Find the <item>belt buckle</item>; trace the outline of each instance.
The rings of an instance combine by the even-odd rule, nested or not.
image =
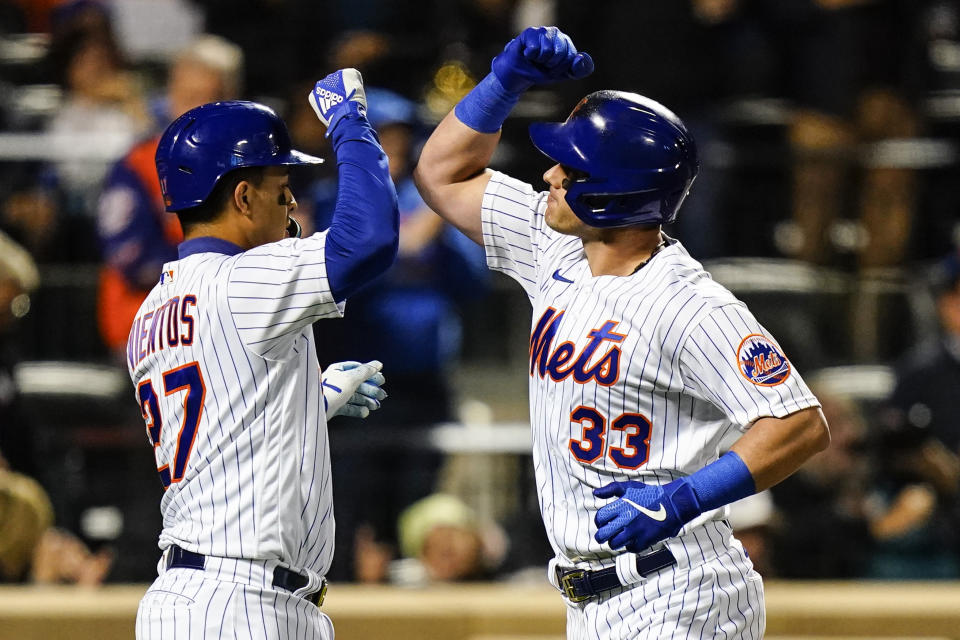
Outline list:
[[[589,600],[592,596],[589,595],[581,596],[576,595],[574,588],[573,580],[582,578],[586,575],[586,571],[581,568],[560,574],[559,582],[563,593],[570,602],[577,603],[583,602]]]
[[[315,603],[317,607],[321,607],[324,601],[327,592],[328,584],[326,578],[321,578],[321,587],[319,591],[315,597]]]

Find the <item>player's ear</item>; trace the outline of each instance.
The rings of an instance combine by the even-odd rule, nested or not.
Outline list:
[[[233,201],[236,208],[244,215],[250,215],[250,206],[249,201],[251,196],[250,183],[245,180],[240,180],[235,187],[233,194]]]

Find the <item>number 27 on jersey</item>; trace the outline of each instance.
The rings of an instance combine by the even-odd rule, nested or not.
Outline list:
[[[163,431],[163,420],[158,396],[151,379],[145,379],[138,384],[137,394],[148,437],[154,448],[160,476],[164,489],[183,478],[192,449],[202,414],[206,388],[198,363],[194,362],[163,372],[162,377],[164,397],[183,392],[183,415],[178,434],[171,473],[170,462],[161,459],[161,438]]]

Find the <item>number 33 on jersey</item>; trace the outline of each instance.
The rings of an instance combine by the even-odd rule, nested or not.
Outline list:
[[[587,333],[585,346],[578,353],[574,342],[567,340],[554,345],[558,328],[566,312],[548,307],[534,327],[530,341],[530,374],[560,382],[569,378],[582,385],[591,381],[606,388],[617,382],[620,376],[621,344],[627,336],[613,331],[619,322],[608,321]],[[613,431],[623,433],[622,446],[611,446],[607,451],[607,457],[619,468],[636,469],[648,461],[651,425],[646,417],[638,413],[627,412],[613,418],[608,427]],[[584,426],[580,438],[570,437],[569,450],[577,460],[588,464],[597,462],[604,454],[608,418],[594,407],[579,405],[570,412],[570,422]]]

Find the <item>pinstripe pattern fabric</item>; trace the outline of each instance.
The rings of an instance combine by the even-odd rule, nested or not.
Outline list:
[[[220,638],[283,640],[294,638],[301,640],[333,640],[334,634],[330,619],[317,607],[308,601],[271,585],[272,570],[278,563],[271,561],[252,561],[210,558],[204,570],[174,569],[163,571],[142,599],[137,614],[136,629],[137,639],[160,638],[183,638],[193,640]]]
[[[719,558],[688,572],[669,572],[677,575],[664,584],[655,583],[636,587],[629,592],[624,591],[580,610],[571,605],[568,609],[568,638],[579,640],[605,638],[620,640],[674,638],[717,638],[758,639],[763,637],[765,618],[763,608],[762,579],[755,573],[747,580],[742,579],[739,568],[731,565],[728,559]],[[748,611],[740,611],[736,607],[748,605]]]
[[[142,305],[131,333],[128,360],[131,377],[138,391],[146,382],[154,389],[160,416],[146,415],[148,423],[162,421],[156,453],[158,469],[166,465],[172,474],[176,456],[186,456],[181,479],[172,481],[162,498],[163,528],[158,539],[161,550],[173,545],[208,556],[208,561],[223,558],[278,561],[303,574],[318,587],[332,560],[334,525],[326,419],[311,324],[319,318],[337,317],[343,312],[330,293],[324,262],[325,232],[305,239],[287,239],[240,253],[201,251],[164,265],[163,277]],[[152,619],[162,626],[175,623],[159,605],[170,591],[170,603],[180,603],[179,594],[220,612],[224,625],[243,622],[249,609],[272,608],[279,597],[281,629],[297,611],[306,635],[283,632],[271,637],[319,638],[320,618],[304,618],[298,599],[263,589],[264,603],[256,602],[257,585],[217,584],[216,577],[161,576],[144,601],[155,603],[142,611],[144,638],[162,636]],[[188,393],[163,387],[167,371],[196,367],[203,382],[203,402],[192,443],[182,437],[188,418]],[[209,618],[192,613],[188,623],[171,607],[177,625],[213,625]]]
[[[641,580],[631,588],[625,587],[583,604],[567,603],[568,637],[572,640],[590,640],[600,638],[612,640],[678,638],[703,638],[758,639],[764,637],[765,615],[762,580],[759,574],[754,571],[739,542],[734,539],[726,523],[714,520],[666,542],[678,560],[677,566],[664,569]]]
[[[579,238],[556,233],[543,222],[548,193],[538,193],[529,185],[494,171],[482,200],[482,229],[489,267],[517,279],[531,300],[530,392],[533,457],[542,517],[558,563],[594,568],[613,565],[623,555],[595,542],[594,513],[608,501],[596,499],[591,491],[612,481],[633,479],[662,484],[691,473],[716,460],[721,450],[760,417],[781,417],[819,404],[795,370],[777,384],[759,385],[743,373],[739,349],[749,335],[777,350],[779,346],[739,300],[712,279],[677,241],[664,248],[645,266],[629,276],[592,276]],[[703,552],[685,547],[708,544],[717,550],[712,559],[687,571],[666,569],[658,580],[587,607],[570,609],[570,638],[667,637],[671,628],[684,637],[695,627],[706,636],[759,637],[763,617],[762,590],[757,576],[736,542],[716,533],[726,515],[726,507],[703,514],[680,531],[681,551],[703,557]],[[721,612],[729,600],[748,607],[740,616]],[[649,626],[653,607],[662,620],[661,627]]]

